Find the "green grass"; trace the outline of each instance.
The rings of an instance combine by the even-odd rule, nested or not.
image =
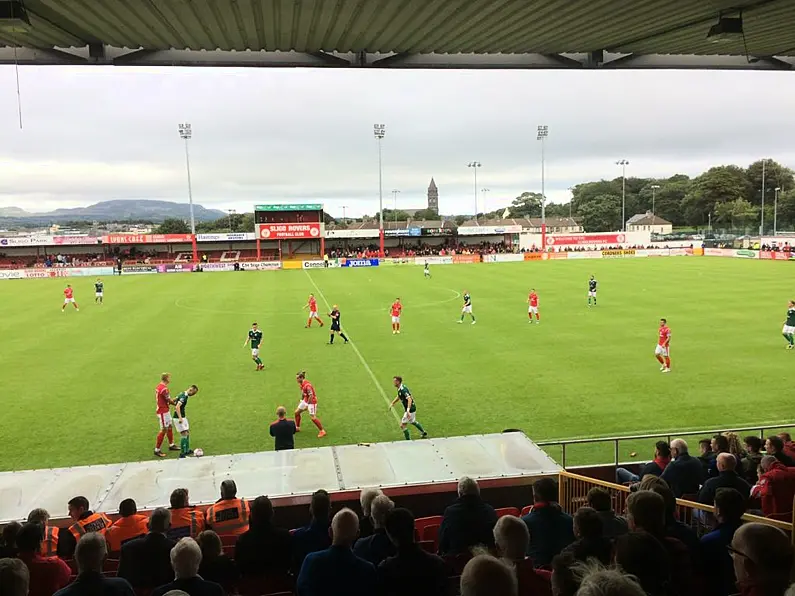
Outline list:
[[[401,439],[401,434],[381,392],[393,398],[392,375],[402,374],[418,403],[418,418],[433,436],[476,434],[521,427],[534,440],[776,423],[793,420],[790,399],[793,358],[779,333],[791,290],[791,271],[783,263],[697,258],[433,266],[433,279],[425,281],[420,267],[138,276],[106,279],[106,304],[93,304],[93,278],[72,278],[81,311],[60,313],[63,280],[4,281],[0,285],[4,313],[0,321],[0,410],[3,414],[0,468],[8,470],[150,459],[155,435],[154,388],[162,371],[173,373],[172,394],[195,382],[201,391],[189,404],[193,446],[214,454],[272,449],[267,427],[278,404],[292,410],[300,397],[294,374],[304,368],[319,393],[319,414],[330,434],[321,441],[310,431],[297,436],[298,447]],[[327,346],[327,328],[304,329],[303,303],[313,290],[323,311],[325,300],[341,305],[343,326],[355,344]],[[662,375],[653,354],[659,317],[667,317],[672,330],[673,374]],[[252,320],[263,326],[265,371],[257,374],[243,343]],[[569,455],[580,462],[611,458],[611,446],[573,448]],[[531,285],[539,291],[542,325],[527,325],[526,296]],[[404,301],[403,334],[391,335],[388,307],[398,294]],[[457,325],[462,290],[471,291],[477,324]],[[587,276],[592,273],[600,280],[599,307],[586,308]],[[622,456],[638,444],[622,446]]]

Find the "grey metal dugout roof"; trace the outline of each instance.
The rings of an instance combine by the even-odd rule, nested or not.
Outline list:
[[[0,63],[146,65],[356,67],[395,68],[692,68],[789,70],[795,66],[795,0],[149,0],[15,0],[23,6],[30,24],[0,20]],[[714,44],[706,35],[720,17],[742,17],[744,33]],[[11,0],[0,0],[0,9],[11,6]]]

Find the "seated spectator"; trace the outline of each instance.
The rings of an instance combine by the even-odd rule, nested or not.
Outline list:
[[[0,545],[0,558],[12,558],[16,557],[18,551],[16,543],[16,538],[23,525],[16,521],[12,521],[5,525],[2,531],[2,545]]]
[[[731,559],[728,550],[735,532],[742,524],[742,518],[746,509],[745,504],[746,498],[733,488],[718,488],[716,494],[714,504],[717,524],[714,530],[701,538],[702,554],[702,571],[706,581],[704,587],[705,593],[717,596],[724,596],[734,593],[736,580]]]
[[[623,571],[636,577],[641,586],[649,596],[667,596],[670,592],[670,564],[669,555],[658,539],[646,532],[631,532],[616,539],[614,553],[614,561]]]
[[[537,566],[548,566],[554,557],[560,553],[563,549],[574,541],[573,524],[573,518],[563,511],[557,501],[558,495],[558,488],[555,479],[545,477],[540,479],[533,484],[533,496],[534,502],[532,510],[521,519],[527,524],[530,536],[530,544],[528,550],[528,554]]]
[[[577,593],[578,596],[646,596],[644,591],[634,578],[626,575],[615,569],[605,569],[599,566],[591,566],[582,578],[580,589]]]
[[[760,465],[760,473],[758,482],[751,490],[752,497],[761,499],[762,511],[765,516],[787,513],[791,512],[795,495],[795,468],[789,468],[771,455],[767,455],[762,458]]]
[[[499,518],[494,530],[494,534],[497,551],[503,562],[510,565],[515,571],[518,582],[519,596],[551,596],[551,571],[535,569],[532,559],[525,557],[529,543],[529,532],[526,525],[521,519],[511,515],[506,515]]]
[[[518,596],[518,585],[516,577],[512,569],[503,562],[490,555],[480,554],[469,560],[464,568],[460,580],[460,596]]]
[[[576,561],[570,553],[563,553],[554,557],[551,565],[552,571],[551,578],[552,596],[575,596],[579,588],[579,575],[575,572],[575,568],[581,564]]]
[[[698,458],[702,465],[703,471],[703,478],[706,479],[710,468],[713,464],[713,460],[716,456],[711,447],[712,443],[711,439],[701,439],[699,442],[699,446],[700,454]]]
[[[620,484],[632,482],[637,482],[645,475],[650,474],[660,476],[671,459],[670,446],[664,441],[658,441],[655,446],[654,459],[641,467],[639,475],[635,474],[624,468],[618,468],[616,471],[617,482]]]
[[[205,530],[197,537],[196,541],[201,551],[202,556],[198,574],[207,581],[217,583],[234,594],[234,584],[239,579],[240,575],[234,561],[224,554],[220,537],[213,530]]]
[[[732,558],[738,588],[743,596],[781,596],[786,592],[792,570],[793,560],[793,549],[789,539],[783,531],[772,526],[755,523],[743,524],[735,533],[729,551]]]
[[[597,512],[590,507],[582,507],[575,514],[573,520],[573,526],[575,541],[562,550],[572,554],[577,561],[586,562],[593,557],[604,565],[608,565],[612,557],[612,543],[604,537],[602,521]]]
[[[328,491],[321,489],[313,493],[310,504],[311,523],[306,526],[295,530],[292,535],[293,568],[296,573],[300,570],[305,557],[310,553],[327,549],[331,545],[330,532],[330,511],[331,505]]]
[[[81,536],[76,546],[74,555],[78,568],[78,575],[72,583],[54,594],[57,596],[135,596],[132,586],[125,579],[117,577],[106,577],[102,575],[103,566],[107,553],[106,541],[100,533],[90,532]]]
[[[29,588],[29,573],[28,569],[23,562],[18,559],[9,557],[0,558],[0,593],[4,596],[28,596]]]
[[[711,445],[714,456],[710,463],[707,476],[708,478],[712,478],[718,476],[717,461],[717,457],[722,453],[729,453],[729,442],[727,437],[721,434],[715,434],[712,439]]]
[[[660,477],[666,482],[676,497],[680,498],[684,495],[696,494],[700,486],[703,472],[701,462],[689,455],[687,443],[682,439],[675,439],[670,443],[672,460]]]
[[[68,514],[74,523],[67,527],[59,528],[58,537],[57,555],[62,558],[72,558],[79,538],[89,532],[98,532],[104,536],[106,529],[112,525],[111,520],[102,513],[95,513],[90,510],[88,500],[82,495],[71,499],[68,503]]]
[[[385,559],[396,554],[395,546],[388,537],[384,526],[387,515],[394,507],[394,503],[386,495],[380,495],[371,502],[371,515],[374,526],[373,534],[365,538],[359,538],[356,542],[353,549],[354,555],[370,562],[376,567]]]
[[[215,531],[220,535],[240,535],[248,530],[249,506],[245,499],[240,499],[236,497],[237,488],[234,480],[228,479],[221,482],[220,492],[221,498],[208,508],[205,515],[206,527]]]
[[[352,510],[344,508],[333,517],[331,528],[332,544],[327,550],[307,554],[297,580],[297,591],[300,596],[370,596],[375,592],[377,583],[375,567],[369,562],[355,556],[351,550],[358,534],[358,517]]]
[[[292,545],[289,532],[285,529],[273,526],[274,512],[272,503],[267,496],[259,496],[251,504],[251,513],[249,530],[239,537],[235,546],[235,562],[241,575],[245,577],[255,577],[270,574],[283,574],[288,572],[292,558]]]
[[[472,547],[480,545],[490,547],[494,545],[493,529],[498,517],[493,507],[482,500],[480,496],[480,490],[476,481],[468,477],[462,477],[458,484],[458,498],[456,502],[445,509],[439,533],[439,554],[460,554],[469,552]]]
[[[105,535],[108,545],[109,552],[114,553],[120,552],[122,544],[132,539],[137,538],[146,534],[148,530],[148,516],[137,514],[137,505],[133,499],[124,499],[119,506],[119,514],[122,516],[108,528]]]
[[[152,596],[162,596],[173,590],[180,590],[192,596],[224,596],[224,590],[219,584],[204,580],[198,573],[202,560],[202,552],[196,541],[192,538],[182,538],[174,547],[169,554],[175,578],[173,581],[160,586],[153,591]]]
[[[398,554],[384,560],[377,569],[377,573],[379,589],[377,593],[383,596],[406,596],[406,586],[411,586],[411,596],[443,596],[447,591],[447,566],[441,557],[425,552],[415,541],[414,517],[408,509],[395,508],[387,514],[384,526],[388,536],[395,546]]]
[[[694,529],[687,524],[677,519],[676,506],[676,499],[668,486],[664,484],[664,481],[660,480],[656,485],[648,488],[662,497],[665,503],[665,535],[676,539],[682,542],[688,549],[694,566],[696,566],[700,560],[701,550],[699,538]]]
[[[50,516],[47,510],[40,508],[35,508],[29,513],[27,521],[31,523],[39,523],[44,529],[43,540],[40,554],[45,557],[57,556],[58,537],[59,527],[49,525]]]
[[[784,452],[784,442],[779,436],[773,436],[767,438],[765,445],[766,453],[775,457],[780,462],[786,466],[791,467],[795,466],[795,461]]]
[[[594,509],[602,520],[603,526],[603,533],[606,539],[613,539],[628,532],[628,527],[626,519],[620,516],[616,515],[612,508],[612,500],[609,491],[601,487],[592,487],[587,494],[587,499],[588,505]]]
[[[742,460],[746,454],[739,437],[736,433],[730,431],[723,433],[727,440],[729,445],[729,451],[737,460],[736,470],[740,470]]]
[[[360,518],[360,539],[369,536],[373,533],[373,523],[371,517],[371,511],[370,509],[372,501],[378,496],[382,495],[383,493],[380,489],[368,488],[361,491],[360,498],[360,503],[362,510],[362,515]]]
[[[50,596],[68,584],[70,580],[71,571],[68,565],[57,557],[42,557],[40,553],[44,534],[42,525],[27,522],[16,536],[16,543],[18,550],[18,558],[24,562],[29,571],[29,596]]]
[[[189,505],[189,493],[187,489],[183,488],[177,488],[171,493],[170,498],[171,524],[167,534],[168,538],[175,541],[185,537],[191,537],[195,538],[205,529],[205,520],[203,512]]]
[[[170,524],[170,510],[163,508],[157,508],[152,513],[149,523],[149,534],[129,541],[122,545],[117,576],[126,579],[136,589],[153,589],[170,581],[173,577],[170,558],[170,552],[176,543],[165,536]]]
[[[752,485],[756,483],[758,479],[758,470],[762,457],[761,451],[764,445],[760,438],[752,435],[744,438],[744,442],[746,451],[746,455],[742,461],[742,476],[748,483]]]
[[[698,502],[710,505],[714,504],[716,491],[720,488],[732,488],[738,491],[747,499],[750,492],[750,485],[736,473],[737,460],[735,456],[730,453],[720,453],[717,457],[717,465],[718,475],[707,480],[702,487],[698,494]]]
[[[777,435],[783,442],[783,452],[789,457],[795,461],[795,443],[793,443],[790,433],[782,432]]]

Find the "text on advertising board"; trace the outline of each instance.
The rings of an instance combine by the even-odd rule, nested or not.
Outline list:
[[[324,209],[322,204],[263,204],[261,205],[255,205],[255,211],[316,211]]]
[[[319,238],[321,234],[321,228],[320,223],[261,223],[256,225],[258,238],[265,240],[298,239],[308,239]]]
[[[379,265],[379,259],[347,259],[340,265],[343,267],[374,267]]]
[[[626,238],[624,234],[620,233],[611,233],[607,234],[585,234],[563,235],[548,235],[546,239],[547,244],[552,245],[576,245],[599,244],[619,244],[625,242]]]
[[[630,249],[626,250],[602,250],[602,256],[606,258],[618,258],[630,256],[635,256],[635,250]]]
[[[106,244],[153,244],[176,243],[192,243],[192,234],[111,234],[102,237],[102,242]]]

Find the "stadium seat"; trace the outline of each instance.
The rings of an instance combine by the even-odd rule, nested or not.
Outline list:
[[[528,514],[529,514],[532,509],[532,505],[528,505],[528,506],[523,507],[520,513],[521,513],[521,517],[523,517]]]
[[[233,546],[237,543],[238,536],[234,535],[225,534],[219,536],[221,540],[222,546]]]
[[[499,508],[495,510],[498,518],[508,515],[519,517],[520,515],[520,510],[515,507],[505,507],[503,508]]]
[[[264,594],[269,594],[284,593],[291,594],[294,587],[294,583],[292,577],[286,575],[268,575],[260,577],[250,577],[242,578],[238,583],[238,588],[237,593],[241,596],[261,596]]]
[[[115,575],[118,569],[119,564],[119,560],[116,558],[109,558],[105,560],[103,568],[103,572],[111,572]]]
[[[431,554],[436,554],[435,544],[432,540],[420,540],[417,545],[423,550]]]
[[[222,545],[222,548],[223,554],[230,558],[233,558],[234,556],[235,549],[235,545]]]
[[[443,518],[440,514],[436,516],[433,516],[418,518],[414,521],[415,528],[420,535],[422,535],[423,530],[426,526],[431,525],[441,525]]]
[[[424,526],[420,534],[420,540],[423,542],[428,541],[432,543],[434,552],[438,551],[439,545],[439,536],[440,524],[433,524],[431,525]]]

